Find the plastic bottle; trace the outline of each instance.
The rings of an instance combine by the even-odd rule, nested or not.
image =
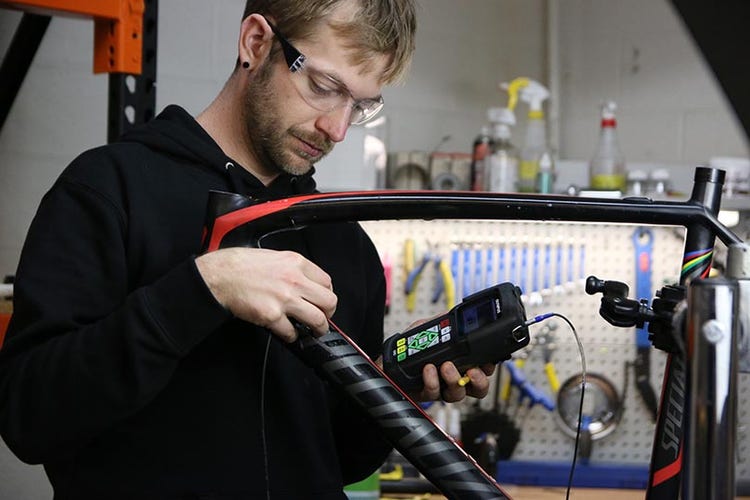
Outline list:
[[[515,123],[515,116],[509,108],[488,108],[488,120],[493,123],[493,137],[491,151],[485,160],[485,190],[495,192],[514,192],[516,189],[519,154],[517,148],[511,143],[511,128]]]
[[[546,194],[553,193],[555,177],[554,164],[551,154],[544,152],[539,161],[539,167],[536,179],[536,192]]]
[[[472,148],[472,156],[470,168],[470,185],[472,191],[483,191],[486,183],[484,169],[486,157],[490,154],[492,146],[492,139],[490,133],[490,127],[483,125],[479,134],[475,139]]]
[[[542,107],[543,103],[549,96],[549,91],[539,83],[530,79],[516,79],[511,85],[516,82],[526,80],[525,85],[520,86],[520,99],[529,105],[527,119],[525,140],[520,153],[520,160],[518,180],[518,191],[523,192],[532,192],[536,191],[537,177],[539,170],[539,161],[544,153],[549,153],[546,135],[546,125],[544,113]]]
[[[627,188],[626,192],[627,196],[636,197],[642,197],[646,196],[648,175],[644,170],[630,170],[627,174]]]
[[[656,169],[650,173],[649,178],[650,181],[647,196],[654,200],[663,200],[669,198],[670,182],[670,176],[668,170],[664,169]]]
[[[624,193],[626,189],[626,179],[625,161],[618,143],[616,131],[616,120],[615,115],[616,105],[615,101],[605,101],[601,108],[601,127],[599,140],[589,166],[590,188],[597,190],[618,190]]]

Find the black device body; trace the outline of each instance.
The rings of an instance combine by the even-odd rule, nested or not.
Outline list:
[[[444,361],[452,361],[462,374],[471,367],[489,363],[497,363],[509,359],[512,353],[528,345],[530,338],[525,324],[526,318],[520,288],[510,283],[502,283],[468,296],[459,304],[446,313],[405,332],[393,335],[385,341],[383,348],[383,363],[385,374],[405,391],[419,390],[423,387],[422,368],[429,362],[439,367]]]

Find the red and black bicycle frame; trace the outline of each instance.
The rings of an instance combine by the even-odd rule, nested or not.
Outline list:
[[[404,219],[462,219],[590,222],[682,226],[687,228],[680,285],[708,275],[711,265],[714,243],[717,236],[724,244],[742,243],[740,239],[717,220],[724,177],[724,171],[700,167],[695,172],[693,191],[688,201],[654,201],[640,197],[620,200],[561,196],[508,194],[475,192],[391,191],[346,192],[306,195],[270,201],[259,201],[228,193],[212,193],[204,238],[204,250],[209,251],[232,246],[261,247],[263,238],[274,233],[320,223]],[[318,338],[301,336],[298,342],[290,345],[297,355],[332,383],[340,387],[378,423],[391,443],[446,496],[453,499],[509,498],[491,477],[446,434],[437,427],[344,333],[332,328],[328,335]],[[680,355],[670,354],[665,371],[652,454],[647,499],[675,499],[679,496],[684,444],[685,384],[685,362]]]

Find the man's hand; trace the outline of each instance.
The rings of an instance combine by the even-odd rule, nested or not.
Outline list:
[[[424,402],[442,399],[447,402],[456,402],[462,400],[467,396],[482,398],[486,396],[489,390],[489,377],[495,372],[495,364],[488,364],[481,367],[470,368],[466,374],[460,374],[452,362],[444,362],[440,368],[440,374],[434,364],[425,365],[422,372],[424,388],[418,393],[409,395],[415,400]],[[411,330],[415,327],[439,316],[439,314],[430,318],[416,320],[409,325],[406,330]],[[468,377],[470,381],[463,380],[460,384],[459,382],[463,377]],[[441,387],[441,378],[443,382]]]
[[[316,333],[325,334],[328,330],[328,320],[336,310],[337,298],[332,289],[331,277],[312,262],[295,252],[247,248],[226,248],[207,253],[195,259],[197,268],[216,300],[237,317],[248,322],[267,328],[286,342],[293,342],[298,336],[288,317],[310,326]]]
[[[425,365],[422,372],[424,386],[421,392],[413,396],[419,401],[429,401],[441,399],[447,402],[458,402],[467,396],[482,398],[487,395],[489,388],[489,377],[494,373],[495,365],[490,364],[479,367],[470,368],[465,375],[470,379],[466,384],[458,383],[463,377],[452,362],[444,362],[440,367],[439,375],[437,368],[432,364]]]

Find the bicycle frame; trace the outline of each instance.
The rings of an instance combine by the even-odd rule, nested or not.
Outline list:
[[[204,241],[206,252],[232,246],[261,247],[262,239],[274,233],[318,223],[402,219],[463,219],[595,222],[685,226],[687,230],[680,284],[686,284],[708,276],[716,236],[727,246],[743,242],[717,220],[724,171],[699,167],[695,173],[693,191],[690,199],[684,202],[650,200],[643,198],[619,200],[560,196],[462,192],[414,191],[379,191],[314,194],[261,202],[226,193],[215,193],[209,203],[209,216]],[[333,329],[319,340],[309,336],[290,346],[296,354],[334,384],[340,387],[378,423],[391,443],[449,498],[508,498],[491,477],[449,437],[432,423],[424,413],[344,334]],[[676,355],[670,355],[665,369],[646,498],[677,499],[680,491],[685,429],[687,369],[685,361]]]

